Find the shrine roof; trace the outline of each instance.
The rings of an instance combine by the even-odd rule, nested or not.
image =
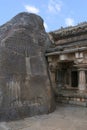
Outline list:
[[[75,26],[66,27],[66,28],[61,27],[60,29],[53,31],[49,32],[49,36],[50,35],[53,37],[54,41],[55,41],[65,38],[73,36],[80,35],[84,33],[87,33],[87,22],[82,22],[84,23],[81,23]]]

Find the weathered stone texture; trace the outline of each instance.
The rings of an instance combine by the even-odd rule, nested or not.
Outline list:
[[[0,118],[12,119],[27,116],[31,116],[36,114],[40,114],[47,113],[53,111],[55,107],[54,102],[53,95],[51,89],[49,78],[48,76],[46,63],[44,55],[45,50],[48,42],[50,42],[44,29],[43,24],[43,20],[38,16],[33,14],[23,13],[18,14],[20,15],[15,16],[12,20],[0,27]],[[3,115],[4,112],[4,117]]]

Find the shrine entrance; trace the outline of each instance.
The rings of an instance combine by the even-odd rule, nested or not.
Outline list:
[[[78,86],[78,71],[74,70],[76,71],[72,71],[71,74],[71,86],[75,88],[79,87]]]

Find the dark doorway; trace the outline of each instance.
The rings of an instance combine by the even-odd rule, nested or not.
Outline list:
[[[78,87],[78,72],[76,71],[72,71],[71,74],[71,86],[74,87]]]
[[[57,85],[58,88],[62,88],[64,86],[64,82],[65,70],[63,69],[58,69],[56,72],[56,77],[55,75],[56,80],[55,78]]]

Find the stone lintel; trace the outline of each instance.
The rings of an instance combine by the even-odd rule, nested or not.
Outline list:
[[[61,51],[55,51],[47,53],[45,53],[45,56],[50,56],[55,55],[66,54],[78,52],[82,51],[86,51],[87,49],[87,47],[79,47],[81,48],[68,49],[67,47],[67,50]]]

